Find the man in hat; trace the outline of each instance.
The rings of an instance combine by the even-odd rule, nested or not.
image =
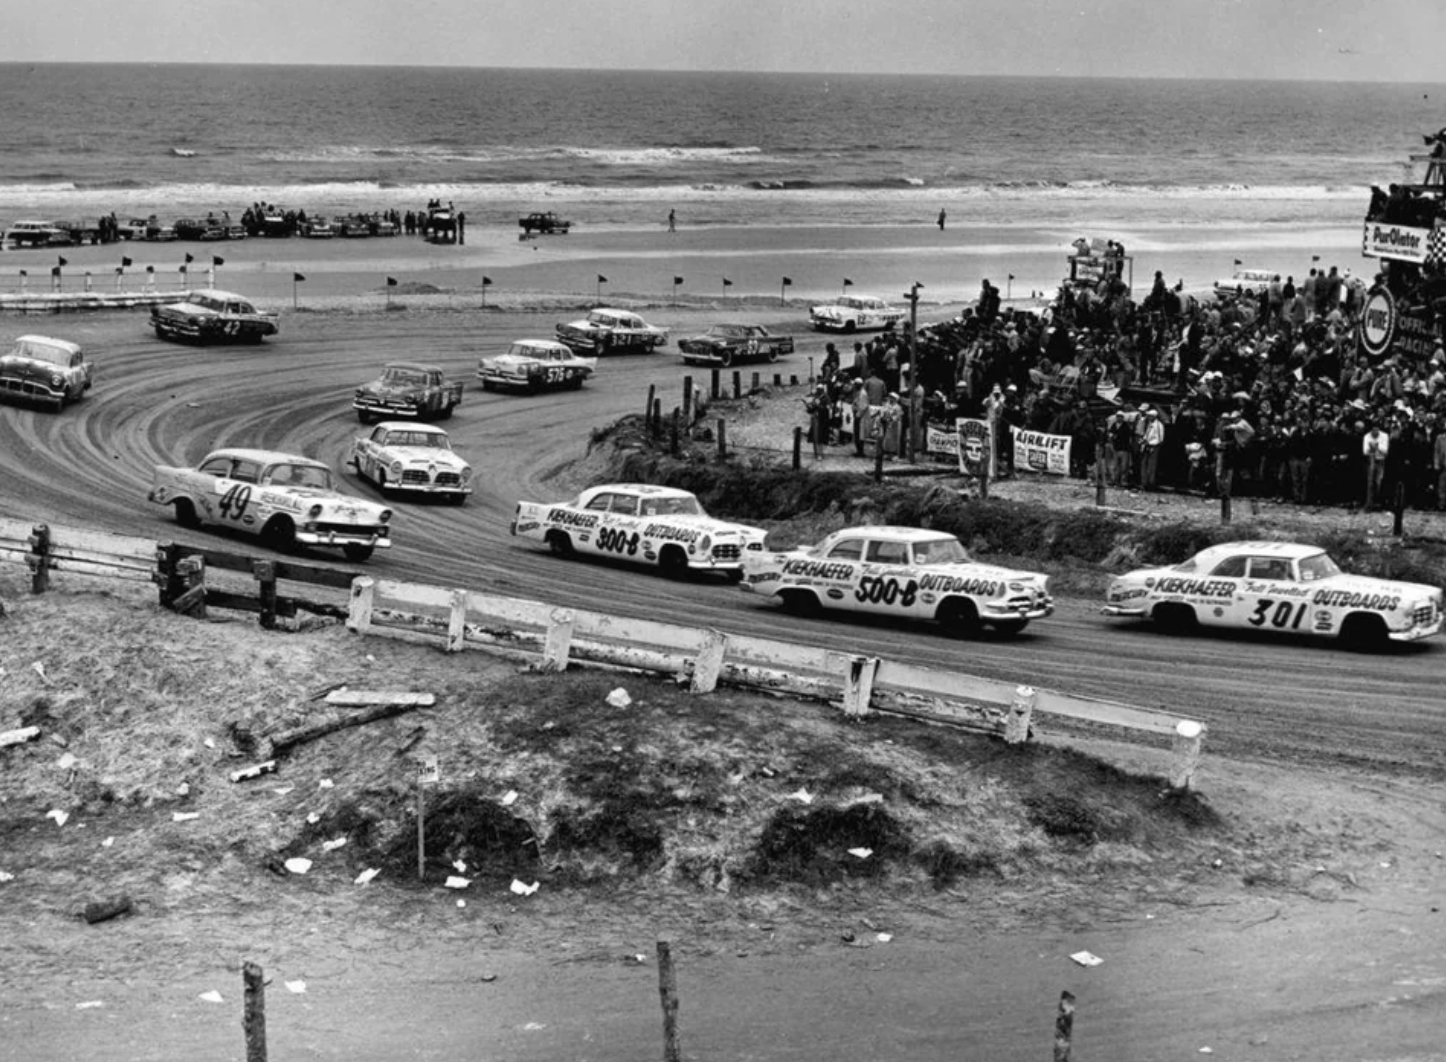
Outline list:
[[[1365,507],[1369,510],[1379,510],[1381,489],[1384,478],[1390,439],[1377,422],[1372,419],[1362,440],[1362,451],[1365,462]]]
[[[1144,406],[1141,411],[1140,425],[1137,430],[1140,444],[1140,477],[1142,490],[1153,491],[1158,490],[1158,466],[1160,453],[1165,437],[1164,426],[1161,422],[1158,411],[1152,406]]]

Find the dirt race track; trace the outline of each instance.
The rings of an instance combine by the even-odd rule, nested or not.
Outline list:
[[[217,534],[185,531],[144,499],[155,463],[192,463],[219,444],[299,451],[340,467],[359,428],[350,391],[393,357],[434,362],[469,383],[465,404],[445,427],[478,474],[478,491],[465,507],[397,502],[396,546],[366,564],[369,573],[798,641],[1168,709],[1210,725],[1202,787],[1272,789],[1304,815],[1333,813],[1332,800],[1373,809],[1402,831],[1383,838],[1380,863],[1349,897],[1312,895],[1162,915],[1061,913],[1059,925],[991,930],[934,919],[917,936],[863,951],[821,944],[691,954],[682,969],[684,1048],[691,1055],[741,1059],[1020,1059],[1045,1057],[1057,991],[1074,987],[1082,1010],[1077,1058],[1177,1059],[1209,1045],[1217,1058],[1446,1059],[1446,916],[1440,913],[1446,837],[1440,790],[1446,771],[1442,642],[1365,656],[1313,645],[1213,638],[1178,640],[1101,621],[1094,601],[1064,600],[1057,615],[1015,640],[952,641],[934,632],[789,617],[721,582],[671,583],[621,567],[563,562],[511,539],[507,526],[518,498],[552,499],[566,492],[548,474],[584,453],[589,431],[643,408],[649,385],[677,405],[684,373],[673,343],[654,354],[607,359],[583,391],[512,397],[474,388],[476,361],[515,338],[548,336],[559,314],[403,311],[287,314],[281,335],[259,347],[201,348],[158,343],[137,313],[11,323],[10,331],[46,331],[82,342],[97,366],[94,394],[59,416],[0,405],[0,514],[216,546]],[[646,930],[588,958],[534,952],[557,939],[511,940],[503,951],[419,915],[411,926],[366,926],[340,912],[314,929],[331,942],[287,938],[258,910],[202,935],[232,960],[246,942],[262,942],[334,976],[336,991],[289,998],[277,983],[273,1058],[647,1058],[658,1050],[655,971],[620,959],[652,948]],[[195,1013],[209,956],[167,956],[179,965],[158,978],[187,990],[159,999],[145,971],[84,951],[56,955],[49,1004],[0,1019],[0,1059],[241,1057],[237,976],[224,992],[230,1005]],[[110,979],[149,1019],[127,1035],[123,1017],[70,1009]],[[823,346],[794,320],[775,323],[801,339],[799,353],[768,369],[804,374]],[[699,311],[653,313],[678,336],[708,324]],[[1083,973],[1063,956],[1087,948],[1108,961]],[[148,928],[136,922],[118,932],[143,949]],[[347,472],[350,492],[376,495]],[[701,927],[673,922],[680,938]],[[263,555],[249,539],[231,543]]]

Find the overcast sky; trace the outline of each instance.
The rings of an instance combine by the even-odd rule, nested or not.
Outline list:
[[[97,61],[367,64],[701,70],[1255,78],[1437,82],[1445,81],[1446,0],[771,0],[100,0],[0,0],[0,62]]]

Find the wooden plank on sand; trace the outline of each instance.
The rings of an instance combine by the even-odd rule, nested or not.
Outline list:
[[[429,707],[435,703],[435,697],[433,693],[350,690],[341,689],[332,691],[325,696],[326,703],[336,706],[347,707],[367,707],[385,705],[403,707]]]

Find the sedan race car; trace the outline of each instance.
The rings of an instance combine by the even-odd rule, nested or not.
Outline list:
[[[151,307],[151,321],[157,336],[164,339],[179,339],[200,343],[233,341],[259,343],[267,336],[276,334],[278,330],[277,315],[260,312],[250,301],[239,295],[214,289],[190,292],[183,301],[174,304]]]
[[[794,352],[794,340],[790,337],[773,335],[764,327],[751,324],[715,324],[705,334],[681,339],[678,344],[683,360],[686,364],[728,367],[737,362],[752,360],[776,361],[779,356]]]
[[[864,295],[844,295],[831,304],[811,307],[810,318],[813,329],[820,331],[837,331],[847,333],[870,330],[880,330],[897,324],[906,317],[906,310],[887,305],[881,298]]]
[[[194,528],[207,521],[257,535],[274,549],[287,550],[296,545],[341,547],[348,560],[359,562],[370,558],[375,548],[390,546],[391,509],[373,502],[340,494],[334,489],[332,471],[323,463],[301,456],[262,450],[236,448],[214,451],[195,468],[156,466],[149,501],[174,508],[177,523]]]
[[[667,343],[668,330],[647,324],[640,316],[625,310],[599,308],[591,311],[586,319],[557,325],[555,331],[557,340],[573,349],[599,355],[614,353],[648,352]]]
[[[388,421],[375,426],[370,433],[355,439],[349,461],[356,469],[359,476],[372,482],[384,494],[392,490],[440,495],[457,505],[463,504],[471,490],[471,466],[452,450],[447,432],[435,426],[410,422]]]
[[[1104,615],[1152,620],[1164,628],[1184,631],[1200,626],[1331,636],[1359,645],[1421,639],[1441,632],[1443,621],[1443,595],[1440,587],[1345,574],[1321,548],[1309,545],[1270,541],[1224,543],[1207,548],[1177,566],[1137,570],[1114,579],[1108,589]]]
[[[80,399],[92,387],[92,369],[80,346],[72,342],[38,335],[23,335],[16,339],[11,350],[0,358],[0,394],[18,397],[49,405],[58,413],[67,402]]]
[[[955,536],[938,531],[896,526],[862,526],[837,531],[815,546],[785,552],[764,552],[745,556],[743,590],[779,597],[785,609],[802,614],[815,613],[825,608],[936,621],[955,634],[971,634],[986,625],[1006,634],[1020,633],[1030,621],[1050,616],[1054,608],[1046,575],[975,562]]]
[[[1216,295],[1221,298],[1229,298],[1244,294],[1257,295],[1266,291],[1271,283],[1278,275],[1272,271],[1261,269],[1237,268],[1231,277],[1216,280],[1213,287]]]
[[[691,572],[723,571],[732,581],[741,578],[743,555],[762,549],[765,530],[708,517],[693,494],[683,490],[643,484],[614,484],[591,487],[572,500],[554,504],[519,501],[511,529],[513,535],[545,542],[556,555],[589,554],[653,565],[675,579]]]
[[[480,359],[477,375],[481,380],[483,389],[510,388],[535,392],[548,388],[579,388],[596,369],[597,359],[581,356],[565,345],[554,340],[515,340],[504,354]]]

